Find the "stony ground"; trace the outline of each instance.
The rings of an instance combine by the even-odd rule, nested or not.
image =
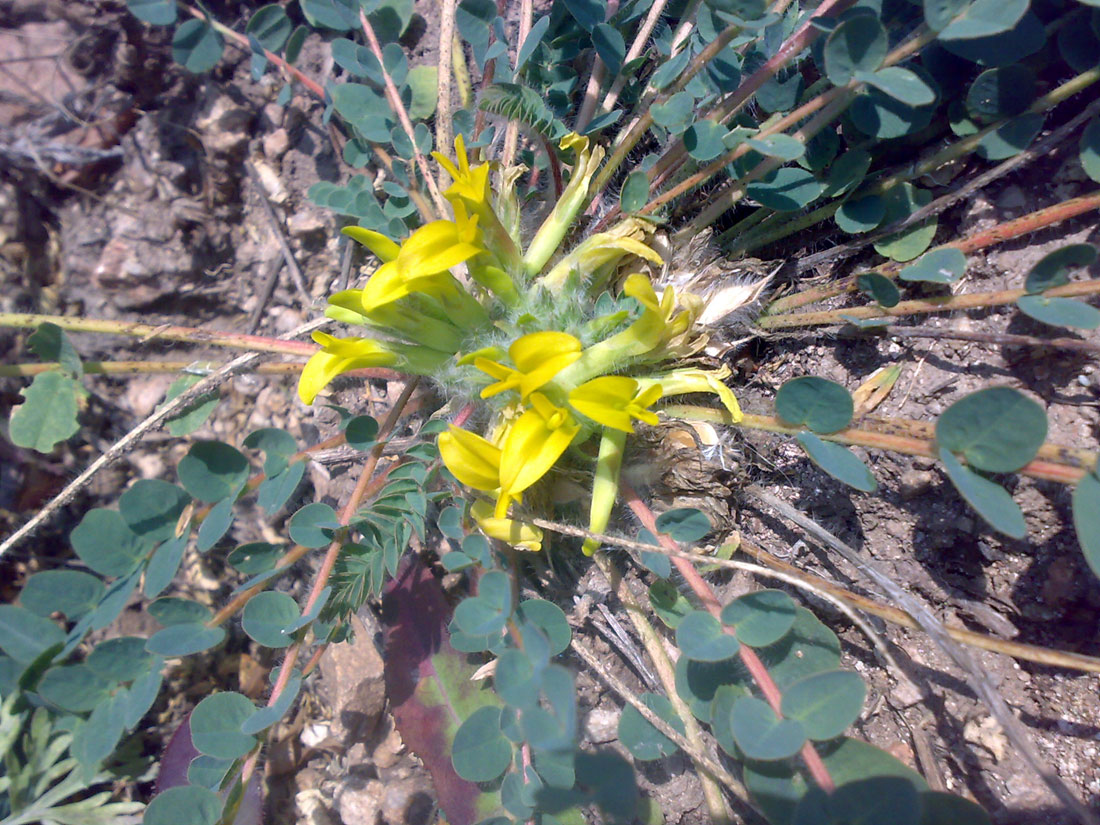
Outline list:
[[[348,177],[317,103],[299,94],[286,109],[273,103],[280,86],[271,75],[256,84],[236,52],[206,80],[171,66],[163,36],[136,24],[118,4],[2,1],[0,18],[0,308],[280,334],[319,314],[324,297],[344,280],[348,261],[332,215],[311,205],[304,194],[313,182]],[[1020,480],[1012,491],[1028,515],[1029,540],[1006,542],[976,518],[930,461],[864,451],[882,487],[878,496],[851,493],[815,469],[789,441],[761,434],[722,432],[724,455],[710,463],[691,452],[672,486],[650,488],[652,496],[700,496],[727,525],[802,568],[846,583],[858,578],[844,564],[808,546],[776,517],[736,494],[745,478],[762,484],[877,561],[902,585],[928,602],[945,622],[1005,638],[1088,654],[1099,654],[1100,584],[1082,562],[1071,527],[1068,489],[1052,483]],[[267,752],[268,809],[273,823],[426,823],[435,816],[431,785],[387,715],[376,618],[365,609],[355,643],[330,650],[294,717],[278,729]],[[831,333],[802,333],[756,341],[732,366],[745,408],[767,413],[776,388],[789,378],[813,373],[855,388],[883,364],[901,365],[901,379],[876,414],[929,421],[963,394],[991,383],[1018,387],[1046,401],[1054,444],[1096,446],[1099,375],[1092,358],[1060,352],[928,339],[840,338]],[[846,662],[869,681],[871,693],[855,732],[919,769],[934,786],[975,797],[1005,823],[1070,822],[947,661],[921,633],[875,624],[898,663],[884,663],[863,633],[825,604],[813,606],[844,639]],[[982,652],[980,663],[1029,730],[1044,758],[1084,800],[1100,800],[1095,677]],[[79,469],[155,408],[172,377],[154,376],[88,379],[91,393],[80,437],[51,456],[36,456],[0,443],[0,532],[22,521]],[[214,418],[196,435],[236,441],[258,426],[282,427],[307,444],[331,432],[335,415],[298,404],[289,378],[245,376],[228,383]],[[29,545],[6,559],[0,595],[9,601],[24,574],[65,560],[65,536],[86,506],[111,501],[128,479],[169,473],[187,445],[164,434],[149,438]],[[173,673],[173,691],[141,737],[146,754],[155,754],[182,714],[217,684],[261,697],[272,661],[238,634],[226,650]],[[1065,154],[1055,153],[944,215],[939,238],[974,230],[1086,190]],[[544,581],[545,593],[573,612],[576,629],[635,689],[647,687],[612,628],[615,603],[598,575]],[[1014,287],[1041,254],[1068,241],[1100,241],[1093,215],[973,257],[961,290],[976,291]],[[685,759],[675,757],[641,771],[670,824],[706,821],[700,791]],[[587,742],[614,745],[619,700],[584,671],[579,679]],[[233,583],[215,554],[190,558],[178,586],[194,597],[221,604]],[[180,351],[162,342],[76,335],[84,359],[150,359]],[[1011,310],[1000,310],[922,320],[928,327],[1046,334]],[[348,489],[349,456],[335,453],[309,469],[314,495],[335,499]],[[381,411],[400,388],[375,383],[366,402],[360,390],[343,390],[342,404]],[[300,67],[322,81],[334,71],[323,44],[311,37]],[[135,602],[112,633],[145,633],[147,619]],[[0,334],[4,361],[26,360],[20,336]],[[277,234],[286,238],[301,269],[300,281],[282,266]],[[257,517],[238,522],[240,541],[272,535]],[[744,577],[717,577],[722,597],[756,586]],[[0,382],[3,415],[18,399],[19,382]],[[187,358],[218,359],[212,350],[188,350]],[[773,257],[798,256],[805,248],[774,249]]]

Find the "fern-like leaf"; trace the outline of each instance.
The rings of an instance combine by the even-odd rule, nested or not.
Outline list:
[[[492,84],[485,90],[479,103],[479,108],[487,112],[518,121],[549,140],[558,140],[569,132],[568,128],[553,114],[539,94],[530,88],[519,84],[507,83]]]

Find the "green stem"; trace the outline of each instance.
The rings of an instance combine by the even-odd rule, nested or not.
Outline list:
[[[289,341],[268,337],[169,325],[156,325],[133,322],[20,313],[0,313],[0,328],[35,328],[45,323],[51,323],[69,332],[85,332],[118,335],[149,340],[153,339],[185,342],[257,352],[266,352],[305,356],[310,356],[317,351],[316,345],[307,342]]]

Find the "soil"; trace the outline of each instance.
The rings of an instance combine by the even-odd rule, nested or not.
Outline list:
[[[300,92],[286,108],[274,104],[282,83],[272,73],[253,81],[246,56],[232,47],[210,76],[194,77],[172,62],[167,34],[135,22],[120,3],[1,0],[0,13],[0,309],[130,320],[279,335],[320,314],[325,297],[344,282],[345,253],[335,216],[310,204],[305,193],[316,182],[349,177],[319,103]],[[1068,487],[1014,476],[1004,480],[1027,516],[1028,539],[1012,542],[993,532],[969,509],[931,460],[857,449],[881,483],[877,495],[853,493],[811,465],[792,441],[760,433],[726,431],[712,463],[693,453],[674,483],[645,491],[659,501],[694,496],[743,535],[802,568],[847,584],[859,579],[844,563],[809,546],[778,518],[739,495],[727,469],[761,484],[873,559],[949,624],[1054,649],[1099,655],[1100,583],[1083,562],[1072,528]],[[929,421],[965,393],[992,384],[1017,387],[1045,403],[1052,444],[1096,447],[1100,381],[1093,358],[1060,351],[914,338],[839,337],[833,331],[760,338],[733,360],[735,387],[746,409],[767,413],[782,382],[805,373],[831,378],[853,391],[880,366],[900,364],[901,378],[875,414]],[[364,608],[358,640],[311,677],[296,715],[277,729],[266,753],[269,823],[427,823],[434,817],[431,784],[419,761],[404,748],[378,691],[382,664],[374,645],[378,621]],[[854,733],[920,770],[934,786],[977,799],[1000,822],[1050,825],[1074,821],[1027,766],[945,656],[921,633],[873,623],[899,664],[885,664],[860,630],[826,604],[809,604],[843,638],[846,665],[869,682],[868,700]],[[1100,802],[1096,676],[975,652],[985,672],[1024,723],[1045,761],[1090,805]],[[172,375],[86,379],[90,395],[80,435],[48,457],[0,444],[0,533],[12,529],[160,402]],[[97,480],[83,496],[5,560],[0,596],[10,602],[26,574],[69,559],[66,536],[87,507],[110,503],[130,479],[169,476],[188,443],[157,432]],[[171,675],[171,687],[139,735],[142,750],[154,758],[185,712],[215,685],[262,698],[274,659],[251,647],[238,627],[228,647],[215,656],[193,657]],[[305,444],[332,433],[335,413],[299,404],[290,377],[241,376],[224,385],[217,413],[195,436],[237,442],[258,426],[283,427]],[[1069,151],[1056,151],[941,216],[938,240],[966,233],[1086,191]],[[1043,253],[1071,241],[1100,242],[1094,216],[1087,216],[970,257],[965,292],[1013,288]],[[649,690],[594,605],[616,605],[598,574],[549,579],[542,594],[564,605],[589,643],[634,690]],[[699,786],[686,759],[679,756],[640,769],[640,779],[671,825],[708,821]],[[622,703],[588,672],[579,675],[586,744],[616,747],[615,724]],[[221,605],[237,580],[217,552],[190,556],[175,586],[210,605]],[[1050,334],[1012,309],[919,318],[920,325],[993,333]],[[84,360],[180,358],[177,344],[74,334]],[[311,495],[333,502],[349,489],[350,456],[335,453],[310,466]],[[361,385],[341,384],[340,403],[379,414],[400,388],[374,381],[364,402]],[[438,16],[429,0],[417,0],[421,15],[408,46],[416,59],[431,60]],[[298,66],[323,84],[335,71],[321,39],[311,35]],[[275,233],[284,234],[303,272],[300,285],[283,268],[269,298],[262,287],[281,257]],[[239,541],[277,535],[283,524],[264,525],[259,513],[243,513],[234,529]],[[148,620],[137,601],[109,633],[145,633]],[[1,332],[4,362],[26,361],[25,336]],[[723,600],[759,585],[743,577],[716,577]],[[213,11],[240,31],[248,15],[235,4]],[[23,384],[7,379],[0,384],[4,419]],[[185,358],[220,361],[225,353],[191,348]],[[298,596],[310,578],[305,569],[289,591]],[[807,249],[773,249],[773,257],[795,257]],[[127,789],[138,798],[148,797],[148,782]],[[858,257],[837,272],[857,271]],[[273,224],[260,199],[276,209]]]

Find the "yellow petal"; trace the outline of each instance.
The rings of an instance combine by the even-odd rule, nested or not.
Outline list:
[[[532,525],[512,519],[493,516],[493,507],[488,501],[480,500],[471,505],[471,514],[484,533],[492,538],[507,542],[515,547],[534,552],[540,551],[543,534],[540,529]]]
[[[451,426],[448,431],[439,435],[438,442],[441,458],[449,470],[461,483],[472,488],[484,491],[493,490],[500,486],[499,478],[501,451],[482,437],[463,429]]]
[[[298,390],[299,396],[304,403],[311,404],[319,392],[338,375],[356,369],[391,366],[398,362],[398,356],[379,342],[363,338],[340,339],[322,332],[314,332],[313,340],[322,346],[322,350],[314,354],[303,369],[299,379]]]
[[[623,376],[603,376],[589,381],[574,389],[569,395],[569,403],[580,412],[603,426],[629,433],[634,431],[632,421],[627,409],[637,393],[638,383],[633,379]]]
[[[504,494],[513,495],[526,489],[543,477],[553,466],[575,437],[580,428],[567,410],[555,407],[540,394],[536,393],[531,396],[536,409],[530,409],[511,425],[503,445],[501,460],[501,489]],[[549,415],[544,415],[546,405],[551,409]]]
[[[400,247],[394,241],[382,234],[362,227],[350,226],[342,229],[342,233],[365,246],[380,259],[385,263],[397,258]]]

